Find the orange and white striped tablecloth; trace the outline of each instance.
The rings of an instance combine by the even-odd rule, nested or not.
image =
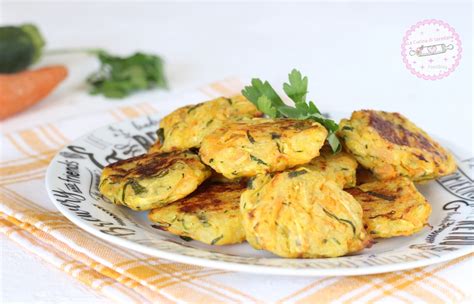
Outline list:
[[[216,96],[233,94],[241,85],[237,80],[229,79],[211,84],[198,90],[153,101],[132,100],[123,102],[105,101],[94,103],[89,100],[43,105],[2,124],[0,172],[0,231],[26,250],[38,256],[109,298],[121,303],[252,303],[256,302],[309,303],[343,302],[432,303],[456,303],[473,301],[472,294],[474,259],[472,254],[446,263],[411,270],[378,275],[351,277],[292,277],[256,275],[212,269],[177,263],[144,255],[109,244],[90,235],[77,227],[56,211],[47,196],[44,184],[45,171],[50,161],[57,151],[70,141],[93,129],[106,124],[144,115],[168,112],[180,105],[201,101]]]

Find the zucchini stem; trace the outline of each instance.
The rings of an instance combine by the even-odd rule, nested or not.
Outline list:
[[[42,53],[47,56],[52,55],[72,54],[76,53],[78,54],[97,55],[105,51],[103,50],[105,49],[95,48],[72,48],[68,49],[58,49],[46,50]]]

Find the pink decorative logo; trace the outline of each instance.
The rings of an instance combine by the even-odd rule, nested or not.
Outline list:
[[[439,20],[432,19],[421,21],[414,25],[406,32],[401,45],[401,52],[404,64],[410,71],[413,74],[420,78],[427,80],[437,80],[446,77],[452,73],[459,64],[461,57],[462,49],[460,37],[451,26],[445,22]]]

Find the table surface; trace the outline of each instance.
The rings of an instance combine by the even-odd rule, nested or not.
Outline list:
[[[191,89],[215,80],[236,76],[247,82],[250,76],[257,76],[280,84],[292,68],[296,67],[309,77],[309,94],[323,111],[344,110],[348,111],[358,108],[370,108],[401,112],[440,138],[445,138],[473,154],[472,95],[472,4],[468,1],[453,4],[420,2],[415,4],[389,2],[383,3],[301,3],[297,4],[281,3],[144,3],[139,4],[105,1],[98,3],[68,3],[37,1],[26,2],[2,1],[0,5],[0,24],[36,23],[46,36],[49,49],[72,47],[103,47],[120,55],[140,50],[161,54],[165,58],[171,92]],[[106,300],[64,273],[41,261],[2,236],[0,240],[0,298],[7,302],[72,302],[100,303]],[[400,51],[402,37],[411,25],[428,18],[442,19],[452,25],[460,35],[463,45],[463,57],[459,66],[449,77],[436,81],[422,80],[412,75],[403,64]],[[67,64],[71,75],[61,89],[47,99],[47,103],[59,103],[71,99],[70,92],[84,91],[83,79],[98,65],[93,59],[82,56],[71,55],[46,58],[41,64],[59,62]],[[148,92],[131,97],[159,101],[165,92]],[[10,131],[22,127],[15,118],[3,123],[4,130]],[[90,98],[92,102],[111,102],[79,94],[74,98]]]

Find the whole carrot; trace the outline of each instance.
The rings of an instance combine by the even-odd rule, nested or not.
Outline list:
[[[13,74],[0,74],[0,120],[2,120],[24,110],[38,102],[48,95],[60,82],[66,78],[68,72],[65,66],[57,65],[59,66],[51,66],[30,71],[26,71]]]

